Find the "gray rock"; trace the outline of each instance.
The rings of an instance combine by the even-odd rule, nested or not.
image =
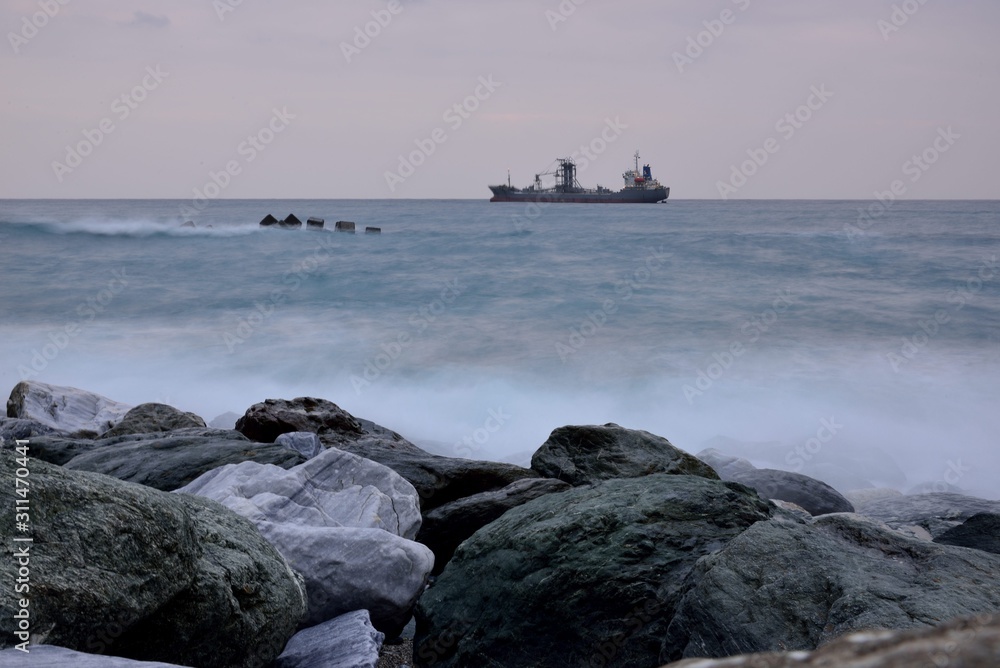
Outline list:
[[[920,666],[937,666],[957,668],[993,668],[1000,663],[1000,615],[983,615],[958,619],[932,628],[906,631],[873,630],[855,633],[839,638],[812,653],[794,652],[745,655],[716,660],[690,659],[669,664],[668,668],[835,668],[912,668]]]
[[[502,488],[518,479],[539,477],[537,472],[510,464],[477,461],[432,455],[408,441],[397,433],[367,420],[356,418],[331,402],[321,399],[305,397],[291,400],[270,399],[251,407],[237,424],[237,429],[253,440],[272,443],[281,433],[306,431],[318,434],[324,446],[337,448],[379,462],[400,474],[416,488],[421,500],[421,507],[425,511],[462,497]]]
[[[162,434],[142,434],[94,441],[90,448],[63,464],[67,469],[100,473],[166,491],[172,491],[189,483],[208,471],[227,465],[247,461],[274,465],[281,468],[290,468],[306,460],[299,453],[276,445],[264,445],[251,442],[236,431],[202,429],[184,429]],[[74,444],[64,442],[59,446],[72,449]]]
[[[16,649],[7,649],[0,652],[0,668],[168,668],[185,668],[178,664],[138,661],[123,658],[89,654],[51,645],[30,645],[28,654]]]
[[[916,525],[928,531],[932,538],[937,538],[948,530],[961,524],[974,515],[981,513],[1000,513],[1000,501],[992,501],[950,493],[934,493],[918,495],[893,497],[872,501],[857,508],[857,513],[877,519],[895,529],[911,525]]]
[[[929,626],[960,616],[1000,610],[1000,585],[995,576],[1000,568],[1000,556],[907,538],[870,519],[854,514],[834,514],[816,518],[810,526],[781,520],[756,523],[716,553],[703,558],[694,569],[664,639],[660,662],[696,657],[718,657],[762,651],[811,650],[843,634],[872,628],[901,629]]]
[[[63,435],[84,438],[93,438],[113,427],[121,420],[131,407],[99,395],[74,388],[49,385],[35,381],[21,381],[12,391],[7,403],[7,417],[29,419],[40,423]]]
[[[752,470],[756,468],[750,461],[744,458],[726,454],[714,448],[706,448],[695,455],[714,469],[719,474],[720,478],[724,478],[728,473],[739,471]]]
[[[632,430],[610,423],[602,426],[566,426],[555,429],[544,444],[533,455],[531,468],[543,476],[563,480],[575,486],[613,478],[634,478],[656,473],[694,475],[718,480],[718,474],[706,463],[691,455],[676,448],[666,439],[641,430]]]
[[[33,459],[29,463],[31,491],[31,603],[33,640],[78,650],[144,660],[211,667],[247,666],[264,667],[277,656],[306,611],[302,583],[275,549],[263,539],[251,523],[212,501],[164,493],[97,474],[70,471]],[[0,540],[13,547],[15,470],[19,465],[13,452],[0,452]],[[13,615],[19,604],[12,587],[0,589],[0,648],[22,641],[16,636]],[[0,573],[6,583],[15,581],[15,559],[0,560]]]
[[[206,428],[206,423],[202,418],[192,413],[183,412],[170,406],[156,403],[146,403],[135,407],[128,411],[120,422],[109,430],[97,437],[101,439],[124,435],[174,431],[179,429],[194,428]]]
[[[300,631],[288,643],[284,651],[270,668],[376,668],[384,638],[372,625],[367,611],[361,610],[345,614],[317,626]]]
[[[27,419],[0,417],[0,446],[5,444],[12,445],[13,441],[18,440],[26,440],[55,433],[53,429],[36,421]]]
[[[699,559],[716,551],[757,521],[770,519],[775,508],[744,486],[696,476],[653,474],[641,478],[613,479],[538,498],[510,510],[460,545],[451,562],[418,602],[414,659],[417,666],[638,666],[657,666],[661,642],[687,576]]]
[[[1000,554],[1000,514],[986,513],[980,513],[972,516],[963,523],[946,531],[937,537],[933,542],[949,545],[958,546],[981,550],[995,554]]]
[[[213,470],[177,492],[209,496],[251,520],[296,570],[305,576],[309,607],[306,624],[314,625],[358,609],[368,610],[377,629],[395,637],[405,625],[433,567],[433,552],[413,540],[420,526],[419,502],[415,489],[395,472],[374,462],[333,448],[288,471],[248,462]]]
[[[315,433],[309,432],[290,432],[279,435],[274,443],[297,452],[307,459],[314,457],[319,454],[324,450],[323,445],[319,438]]]
[[[755,469],[751,470],[730,471],[724,478],[752,487],[765,499],[778,499],[796,504],[815,516],[831,513],[846,512],[854,512],[854,506],[842,495],[830,486],[823,482],[798,473],[773,469]]]
[[[510,509],[547,494],[564,491],[571,487],[568,483],[553,479],[535,479],[529,478],[517,481],[497,491],[485,492],[456,500],[427,512],[424,516],[420,531],[415,539],[431,548],[435,555],[434,575],[440,573],[451,558],[457,546],[484,526],[494,521]]]

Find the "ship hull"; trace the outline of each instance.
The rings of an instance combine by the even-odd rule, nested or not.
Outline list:
[[[494,195],[489,202],[581,203],[623,204],[646,203],[656,203],[667,200],[669,196],[670,188],[643,188],[628,189],[616,192],[569,192],[547,191],[523,191],[502,186],[489,186]]]

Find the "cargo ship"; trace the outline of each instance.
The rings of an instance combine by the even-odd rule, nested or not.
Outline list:
[[[534,184],[526,188],[516,188],[511,185],[509,173],[507,185],[488,186],[493,194],[490,202],[602,203],[656,203],[666,201],[669,196],[670,189],[665,187],[652,177],[651,167],[646,163],[640,172],[639,166],[640,154],[635,152],[635,167],[623,173],[624,186],[621,190],[615,191],[598,185],[596,189],[586,189],[580,186],[576,178],[576,166],[571,158],[557,159],[558,165],[555,171],[536,174]],[[555,175],[555,186],[547,188],[542,186],[542,176]]]

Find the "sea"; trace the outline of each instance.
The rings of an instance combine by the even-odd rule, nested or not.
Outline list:
[[[1000,499],[1000,201],[673,201],[658,205],[493,204],[485,200],[1,200],[0,214],[0,393],[25,380],[77,387],[126,403],[164,402],[223,426],[264,398],[319,397],[386,426],[437,454],[526,464],[552,430],[563,425],[615,423],[657,434],[692,454],[711,447],[764,466],[814,475],[842,490],[888,486],[905,492],[952,491]],[[324,218],[325,230],[260,228],[266,215]],[[356,233],[332,231],[340,220],[356,223]]]

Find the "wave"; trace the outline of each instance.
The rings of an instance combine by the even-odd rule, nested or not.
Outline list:
[[[63,221],[26,221],[10,222],[0,221],[1,229],[30,233],[60,235],[89,235],[94,236],[143,238],[159,236],[178,237],[233,237],[250,235],[260,233],[261,229],[256,225],[242,224],[185,226],[181,223],[138,219],[114,219],[82,218],[77,220]]]

